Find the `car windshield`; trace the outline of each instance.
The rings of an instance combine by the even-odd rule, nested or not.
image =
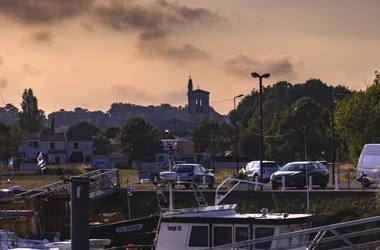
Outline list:
[[[300,164],[290,163],[292,164],[287,164],[283,167],[282,167],[280,171],[301,171],[305,170],[305,164]]]
[[[195,166],[189,165],[177,165],[172,169],[176,172],[193,172],[193,167]]]
[[[278,170],[280,167],[277,163],[263,163],[263,167],[266,168]]]

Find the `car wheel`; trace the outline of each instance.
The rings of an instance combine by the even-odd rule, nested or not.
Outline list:
[[[256,176],[259,183],[260,181],[260,179],[258,175],[256,173],[253,177],[253,181],[256,181]]]
[[[210,183],[208,184],[208,188],[212,189],[214,186],[214,178],[212,178]]]
[[[363,178],[363,176],[361,181],[363,188],[369,188],[371,184],[370,183],[368,178]]]
[[[323,183],[319,185],[321,189],[325,189],[326,188],[328,183],[326,182]]]

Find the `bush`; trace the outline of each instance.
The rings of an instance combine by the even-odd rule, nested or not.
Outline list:
[[[73,163],[79,163],[84,161],[84,156],[82,151],[75,151],[71,153],[69,157],[69,161]]]
[[[63,172],[64,176],[68,176],[66,175],[75,176],[83,174],[84,172],[79,166],[65,167],[60,166],[48,165],[44,171],[44,175],[54,175],[61,176]],[[32,175],[41,175],[41,170],[37,170],[33,172]]]

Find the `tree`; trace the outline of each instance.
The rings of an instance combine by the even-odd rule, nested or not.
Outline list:
[[[40,131],[41,119],[43,114],[41,112],[38,108],[38,101],[36,97],[34,95],[33,91],[30,87],[29,89],[25,89],[22,96],[21,109],[22,109],[19,113],[19,122],[20,128],[24,129],[28,132],[38,132]]]
[[[215,168],[215,164],[214,160],[217,153],[222,153],[226,151],[231,149],[233,134],[234,136],[233,127],[229,124],[227,124],[224,120],[208,119],[204,119],[199,122],[199,124],[191,131],[191,135],[193,144],[193,151],[200,153],[206,152],[211,153],[213,165],[213,168]]]
[[[380,140],[380,76],[380,72],[375,72],[375,78],[372,85],[368,86],[366,90],[357,92],[345,98],[337,104],[335,114],[336,131],[340,137],[346,140],[351,161],[357,163],[361,152],[364,145],[370,143],[378,143]]]
[[[94,148],[95,147],[96,147],[100,145],[106,145],[111,144],[111,142],[104,134],[100,133],[97,133],[99,134],[93,136],[92,139]]]
[[[77,140],[92,140],[93,136],[97,135],[97,134],[102,132],[99,128],[85,121],[81,121],[76,125],[72,126],[67,130],[67,134],[70,139]]]
[[[162,150],[163,146],[162,142],[159,137],[157,133],[157,128],[152,124],[148,122],[143,118],[136,116],[128,119],[122,126],[120,132],[117,137],[117,141],[119,145],[121,152],[127,156],[130,163],[132,159],[137,159],[138,164],[140,170],[141,166],[140,161],[140,157],[147,156],[151,156],[157,153]]]
[[[7,161],[12,157],[17,157],[18,155],[18,148],[24,144],[25,142],[25,138],[26,134],[25,130],[21,129],[16,126],[10,126],[8,132],[0,132],[0,156],[1,160],[6,161]]]

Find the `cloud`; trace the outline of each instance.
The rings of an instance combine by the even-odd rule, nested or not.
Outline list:
[[[0,15],[2,15],[26,25],[45,24],[52,24],[60,22],[67,19],[70,19],[79,15],[88,10],[88,9],[93,2],[93,0],[27,0],[29,1],[21,0],[0,0]]]
[[[38,43],[51,43],[54,37],[54,35],[51,31],[45,30],[40,31],[36,32],[31,35],[31,40]]]
[[[0,66],[4,64],[4,60],[0,55]]]
[[[121,97],[125,98],[126,99],[132,99],[136,101],[147,102],[154,102],[155,100],[155,96],[152,95],[148,92],[142,89],[139,89],[132,86],[114,85],[116,86],[112,86],[112,91]]]
[[[120,32],[138,32],[136,49],[142,54],[150,57],[154,56],[165,57],[169,59],[190,60],[206,60],[211,58],[210,54],[192,44],[172,45],[170,38],[178,34],[185,29],[197,25],[201,27],[207,27],[217,23],[225,19],[217,13],[205,8],[194,8],[181,5],[176,2],[172,3],[165,0],[159,0],[147,5],[141,5],[138,1],[128,0],[112,0],[108,1],[82,0],[14,0],[8,1],[0,0],[0,14],[25,25],[48,24],[55,24],[67,20],[82,16],[82,27],[88,30],[93,30],[96,24]],[[52,33],[48,31],[41,31],[33,35],[33,40],[40,42],[50,42],[53,37]]]
[[[170,91],[162,92],[161,94],[162,98],[161,98],[163,103],[181,104],[187,101],[186,95],[187,93],[187,87],[174,91]]]
[[[43,72],[43,71],[37,68],[32,67],[31,63],[29,62],[23,64],[23,69],[28,73],[35,76],[40,76]]]
[[[4,77],[0,77],[0,89],[5,89],[8,85],[8,80]]]
[[[188,60],[201,59],[209,59],[211,56],[205,51],[190,44],[185,44],[177,47],[170,44],[170,38],[175,32],[178,33],[183,29],[198,24],[205,26],[224,20],[221,16],[216,13],[204,8],[191,8],[161,0],[145,7],[135,4],[130,1],[123,2],[119,1],[114,1],[109,5],[99,5],[93,8],[92,14],[95,19],[102,24],[117,31],[124,32],[133,31],[138,32],[137,47],[142,54],[150,56],[160,56],[175,59],[184,59]]]
[[[261,73],[269,73],[273,76],[283,77],[284,76],[294,76],[297,72],[297,67],[301,65],[301,63],[297,62],[290,57],[286,56],[277,56],[258,58],[252,58],[241,54],[229,59],[228,59],[223,62],[223,68],[226,73],[245,78],[250,77],[250,74],[254,71]]]

